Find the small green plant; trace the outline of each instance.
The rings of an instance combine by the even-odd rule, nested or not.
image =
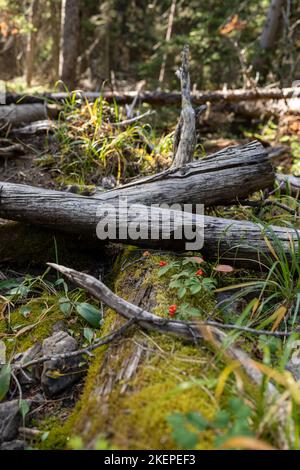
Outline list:
[[[217,281],[212,276],[207,274],[208,268],[203,267],[204,260],[198,256],[184,257],[183,260],[167,263],[163,261],[160,262],[160,268],[158,272],[159,277],[165,276],[167,273],[171,273],[169,285],[169,288],[175,291],[178,300],[189,300],[189,302],[184,302],[178,308],[176,304],[170,306],[169,313],[172,317],[176,313],[178,317],[183,319],[188,317],[200,315],[203,313],[199,301],[197,307],[192,305],[191,299],[200,299],[204,297],[212,297]]]
[[[172,429],[172,435],[176,443],[180,448],[187,449],[194,449],[197,445],[201,438],[201,435],[204,431],[211,430],[216,434],[214,445],[215,448],[219,448],[228,440],[233,437],[245,436],[250,437],[254,435],[251,429],[251,418],[252,412],[249,406],[240,398],[236,397],[229,399],[227,408],[217,412],[213,420],[208,420],[197,412],[189,412],[185,414],[175,413],[169,416],[168,421]]]

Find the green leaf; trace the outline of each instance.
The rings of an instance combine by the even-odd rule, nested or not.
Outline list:
[[[23,298],[27,297],[28,293],[30,292],[30,288],[26,286],[22,285],[19,285],[19,286],[12,289],[8,291],[7,295],[23,297]]]
[[[47,431],[43,433],[41,437],[41,441],[44,442],[48,437],[50,432],[48,431]]]
[[[102,316],[100,310],[97,308],[88,303],[78,303],[76,307],[77,312],[92,326],[95,328],[99,328],[101,326]]]
[[[179,446],[184,449],[194,449],[198,442],[198,438],[197,434],[185,428],[178,428],[173,431],[172,435],[174,439]]]
[[[11,368],[10,364],[4,364],[6,365],[2,366],[0,373],[0,401],[2,401],[5,397],[9,389],[11,377]]]
[[[90,344],[91,344],[94,336],[94,333],[92,329],[90,328],[84,328],[83,333],[83,334],[85,338],[88,342]]]
[[[178,297],[179,299],[183,298],[186,293],[187,289],[183,287],[184,288],[180,288],[178,292]]]
[[[225,410],[221,410],[216,414],[215,418],[214,423],[213,423],[216,428],[226,428],[228,425],[230,421],[230,414]]]
[[[170,281],[169,287],[172,288],[181,288],[182,286],[182,282],[179,280],[175,280],[171,282]]]
[[[202,287],[200,283],[199,285],[192,285],[194,286],[190,287],[190,291],[192,295],[194,295],[201,291]]]
[[[31,308],[27,306],[22,306],[19,310],[20,313],[26,318],[30,315],[31,311]]]
[[[11,289],[19,286],[21,282],[16,279],[6,279],[8,280],[4,280],[0,281],[0,290],[5,289]]]
[[[161,277],[167,273],[171,268],[171,266],[170,265],[166,265],[166,266],[161,267],[158,272],[158,276]]]
[[[191,431],[186,428],[186,418],[183,414],[179,413],[175,413],[166,418],[173,431],[172,435],[176,443],[182,448],[187,449],[191,449],[195,447],[198,442],[198,438],[197,434]]]
[[[19,402],[19,406],[20,412],[22,416],[23,420],[29,411],[30,409],[30,408],[27,401],[21,399]]]
[[[202,314],[201,310],[198,309],[194,307],[192,307],[188,306],[190,307],[186,308],[184,313],[189,316],[200,316]]]
[[[199,413],[197,412],[188,412],[186,416],[189,423],[194,426],[197,430],[202,431],[204,431],[209,425],[208,421]]]
[[[70,314],[72,307],[72,305],[70,301],[67,297],[60,297],[59,300],[59,307],[62,313],[66,315]]]

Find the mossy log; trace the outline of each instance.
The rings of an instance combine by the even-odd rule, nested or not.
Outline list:
[[[80,437],[84,448],[95,449],[100,438],[107,439],[112,448],[125,449],[175,449],[176,445],[171,436],[171,430],[167,421],[168,416],[175,412],[200,411],[207,419],[212,418],[219,405],[210,390],[195,383],[196,379],[205,380],[217,376],[220,366],[213,353],[205,348],[186,343],[180,340],[154,332],[146,333],[137,327],[112,345],[96,352],[87,376],[82,396],[73,413],[64,426],[59,423],[53,427],[47,440],[43,445],[50,449],[65,447],[70,437]],[[166,281],[157,277],[157,266],[160,258],[156,255],[149,257],[146,261],[131,265],[120,271],[118,262],[115,267],[117,273],[114,283],[114,289],[118,294],[145,309],[163,316],[174,299],[168,291]],[[106,309],[103,335],[119,327],[123,321],[112,309]],[[199,448],[204,449],[213,447],[214,432],[206,431],[202,436]],[[135,257],[135,253],[131,250],[126,253],[131,260]]]
[[[160,331],[142,330],[141,325],[132,328],[120,339],[96,353],[88,372],[82,396],[71,416],[62,427],[59,422],[52,428],[48,439],[41,445],[47,448],[64,448],[72,438],[80,438],[82,448],[95,449],[103,438],[107,440],[112,449],[172,450],[179,448],[173,439],[168,419],[173,413],[199,412],[209,420],[227,403],[228,399],[238,393],[236,386],[226,382],[221,400],[216,399],[214,391],[209,384],[216,383],[228,360],[236,359],[241,365],[238,383],[244,382],[243,396],[254,402],[258,397],[262,379],[261,373],[252,365],[249,356],[241,350],[232,345],[221,352],[217,331],[198,327],[199,339],[202,333],[202,341],[196,342],[190,337],[188,342],[181,337],[181,341]],[[128,250],[122,258],[122,270],[117,262],[115,268],[116,275],[113,290],[121,297],[138,306],[145,315],[154,315],[169,323],[167,315],[169,305],[174,303],[174,295],[169,288],[170,276],[158,277],[158,268],[160,257],[156,254],[140,259],[138,252]],[[107,308],[104,317],[103,335],[115,330],[124,322],[113,309]],[[218,432],[210,429],[202,433],[197,446],[198,449],[214,449],[214,440]],[[214,296],[205,294],[198,298],[189,299],[208,313],[215,305]],[[52,265],[77,284],[81,285],[76,273],[61,266]],[[278,397],[275,388],[269,383],[270,395],[267,399],[271,402]],[[88,291],[97,297],[93,282],[86,276]],[[174,261],[175,257],[170,255],[164,258],[168,262]],[[125,311],[120,314],[128,318]],[[124,265],[124,256],[128,258]],[[226,335],[220,333],[224,340]]]

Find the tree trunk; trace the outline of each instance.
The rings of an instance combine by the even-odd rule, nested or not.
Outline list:
[[[270,5],[268,12],[266,22],[262,34],[260,38],[260,47],[264,50],[270,50],[274,47],[275,43],[278,38],[278,31],[280,23],[280,19],[282,12],[282,8],[286,0],[271,0]]]
[[[36,44],[37,34],[39,19],[39,0],[32,0],[31,3],[30,8],[29,21],[31,29],[30,30],[27,43],[26,60],[26,80],[27,86],[31,86],[32,79],[33,75],[33,70],[34,62],[36,51]]]
[[[60,26],[61,20],[60,3],[56,0],[50,0],[51,23],[51,27],[52,31],[51,30],[52,40],[52,55],[53,71],[53,75],[54,81],[57,81],[59,77],[59,67],[60,45]]]
[[[76,69],[78,53],[79,29],[80,24],[79,19],[79,0],[62,0],[61,21],[61,45],[59,69],[59,74],[60,78],[68,88],[70,90],[74,89],[76,85]]]

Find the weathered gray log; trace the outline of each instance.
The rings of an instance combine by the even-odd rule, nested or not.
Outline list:
[[[47,109],[45,104],[39,103],[33,104],[21,104],[17,105],[13,104],[9,105],[4,105],[0,106],[0,122],[17,124],[31,122],[46,119],[47,117]]]
[[[289,253],[292,244],[297,242],[300,233],[286,227],[273,227],[265,229],[261,225],[246,221],[229,220],[207,216],[203,219],[200,215],[155,207],[148,207],[140,204],[130,207],[127,214],[114,198],[108,203],[95,198],[91,198],[72,194],[9,183],[0,183],[0,216],[6,219],[27,222],[73,233],[81,234],[84,242],[84,237],[101,233],[104,241],[104,227],[110,227],[109,241],[122,242],[133,245],[144,246],[157,249],[188,250],[201,248],[201,238],[204,234],[204,245],[203,252],[209,256],[233,260],[237,258],[245,258],[245,265],[249,265],[249,260],[259,260],[263,254],[270,253],[270,244],[267,239],[273,239],[274,247],[279,241],[285,253]],[[194,244],[196,238],[200,243]]]
[[[191,94],[192,101],[194,105],[200,105],[209,102],[213,103],[228,102],[232,103],[241,101],[272,100],[284,99],[300,97],[300,88],[294,87],[288,88],[266,88],[226,90],[206,91],[198,91]],[[172,106],[181,104],[181,92],[147,91],[139,92],[139,101],[159,106],[164,105]],[[101,96],[108,102],[116,101],[119,104],[131,104],[136,95],[136,91],[112,92],[107,92],[102,93],[98,92],[73,92],[80,98],[86,98],[92,102]],[[15,103],[21,100],[24,103],[32,103],[43,102],[48,100],[55,101],[64,101],[70,97],[69,93],[60,92],[62,93],[47,93],[40,95],[13,94],[7,93],[6,98],[6,104]]]
[[[12,129],[10,133],[17,136],[22,135],[22,136],[31,135],[41,134],[43,133],[54,132],[54,131],[56,127],[54,121],[52,121],[48,119],[44,120],[35,121],[29,124],[22,127],[14,128]]]
[[[286,192],[286,193],[298,198],[299,198],[300,192],[300,176],[288,175],[277,173],[276,176],[276,180],[280,187],[282,192]]]
[[[120,197],[126,197],[129,203],[139,203],[144,205],[168,203],[190,204],[199,203],[207,206],[227,204],[237,199],[241,199],[256,191],[273,185],[274,181],[272,166],[261,144],[256,141],[246,145],[230,147],[180,168],[173,168],[149,177],[139,179],[120,188],[96,195],[100,200],[110,202],[116,201]]]

